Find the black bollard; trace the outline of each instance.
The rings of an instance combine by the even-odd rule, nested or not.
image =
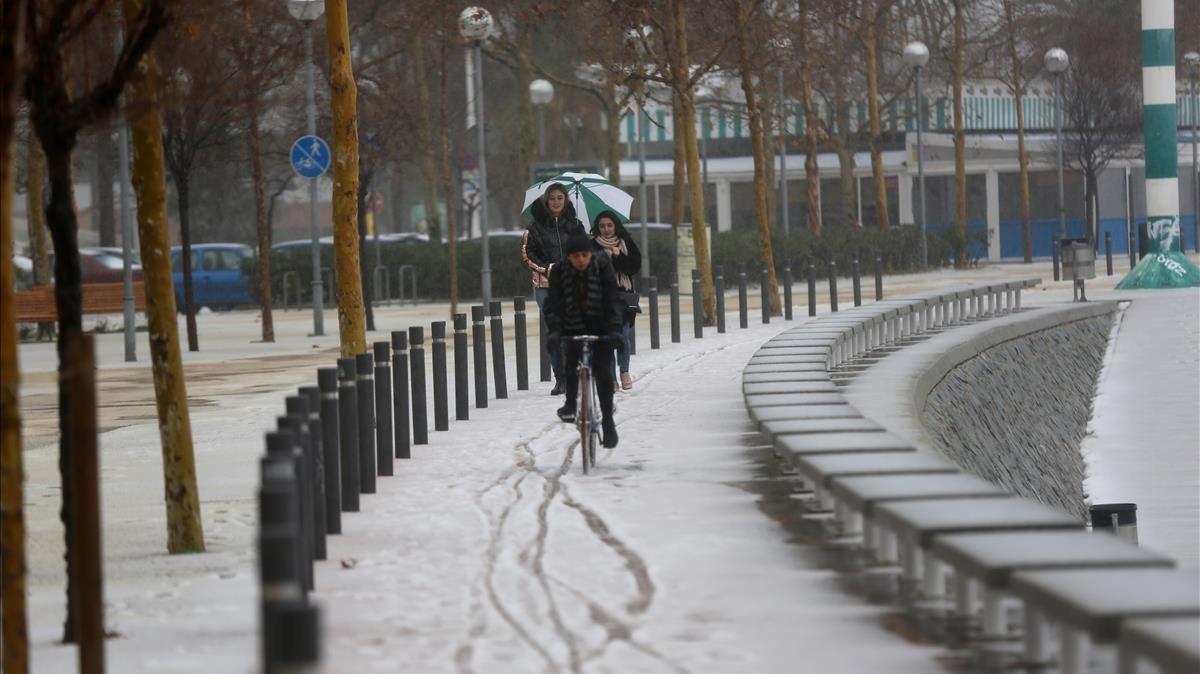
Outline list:
[[[407,334],[403,331],[393,331],[391,336],[392,346],[392,358],[393,420],[395,444],[395,459],[407,459],[411,458],[409,371],[409,359]]]
[[[526,297],[514,297],[514,329],[517,376],[517,391],[529,390],[526,316]]]
[[[267,652],[263,670],[269,674],[319,671],[321,655],[320,642],[320,620],[318,607],[300,599],[272,600],[264,601],[266,613],[271,616],[272,638],[263,642]]]
[[[500,400],[508,398],[507,391],[506,365],[504,350],[504,331],[502,317],[502,302],[493,300],[489,305],[491,346],[492,346],[492,363],[495,397]]]
[[[360,508],[360,486],[358,420],[358,403],[356,381],[356,362],[354,358],[338,358],[337,365],[339,378],[338,389],[339,419],[339,448],[342,506],[343,512],[358,512]]]
[[[793,279],[790,264],[784,266],[784,317],[787,322],[793,320],[793,308],[792,287]]]
[[[486,332],[484,322],[484,306],[471,306],[472,330],[472,341],[474,370],[475,408],[487,408],[488,404],[487,395],[486,347]]]
[[[301,578],[307,590],[313,589],[313,567],[314,539],[312,525],[310,483],[308,479],[308,469],[302,448],[304,441],[301,435],[301,422],[299,418],[292,416],[277,417],[277,429],[288,437],[290,444],[289,454],[277,453],[278,456],[291,456],[296,477],[297,513],[299,544],[299,558],[301,565]]]
[[[1105,232],[1104,238],[1105,244],[1106,270],[1107,276],[1111,276],[1114,274],[1113,267],[1112,242],[1112,236],[1111,232]]]
[[[326,536],[328,529],[323,425],[321,418],[321,394],[319,388],[314,386],[306,386],[299,389],[300,394],[308,400],[308,425],[310,448],[313,464],[313,501],[314,529],[316,536],[316,560],[326,560]]]
[[[716,276],[714,280],[714,286],[716,305],[717,331],[720,335],[726,332],[725,301],[725,286],[724,282],[723,265],[716,267]]]
[[[771,304],[770,287],[769,268],[765,262],[762,266],[760,274],[760,285],[761,319],[763,324],[769,324],[771,312]]]
[[[358,406],[360,490],[363,494],[376,494],[376,423],[375,412],[374,363],[373,354],[363,353],[356,356]]]
[[[861,273],[859,260],[856,256],[852,262],[852,275],[853,289],[854,307],[862,306],[861,281]]]
[[[837,282],[837,266],[835,260],[830,260],[829,265],[829,278],[830,306],[832,312],[838,312]]]
[[[318,386],[320,393],[320,415],[323,441],[325,513],[326,530],[328,534],[341,534],[341,462],[339,452],[338,385],[336,368],[323,368],[318,370]]]
[[[266,517],[266,521],[283,527],[292,534],[291,554],[297,578],[303,592],[312,588],[311,578],[312,568],[311,545],[304,515],[304,500],[301,460],[295,450],[295,437],[291,419],[279,418],[285,425],[279,431],[265,434],[267,454],[260,463],[261,488],[260,495],[260,517]]]
[[[1057,235],[1052,237],[1052,256],[1053,278],[1054,281],[1058,281],[1061,279],[1060,264],[1060,252],[1059,239]]]
[[[695,339],[703,339],[703,305],[700,276],[699,270],[693,268],[691,276],[691,289],[693,301],[692,305],[693,309],[692,314]]]
[[[423,343],[424,337],[422,326],[410,326],[408,330],[410,372],[411,408],[411,420],[414,446],[428,444],[428,421],[424,347]]]
[[[673,274],[671,278],[669,299],[670,309],[670,317],[671,343],[678,343],[681,341],[680,312],[680,299],[677,274]]]
[[[816,275],[815,264],[810,260],[807,269],[806,277],[807,283],[808,316],[813,317],[817,315],[816,304],[816,298],[817,294],[816,287]]]
[[[376,467],[379,476],[394,476],[394,404],[392,398],[392,381],[390,343],[385,341],[373,342],[374,362],[374,387],[376,430]]]
[[[648,303],[650,330],[650,345],[652,350],[660,348],[659,304],[658,299],[657,279],[651,276],[648,280]]]
[[[324,527],[318,527],[318,507],[323,508],[323,496],[316,491],[316,462],[311,431],[309,426],[310,412],[308,397],[304,395],[298,395],[285,398],[285,407],[288,417],[293,420],[297,443],[300,453],[302,492],[304,496],[302,503],[304,510],[302,514],[313,559],[325,559],[326,549]]]
[[[434,406],[434,431],[449,431],[447,357],[445,336],[446,326],[445,321],[433,321],[431,326],[432,373]]]
[[[883,266],[882,257],[877,254],[875,258],[874,270],[875,280],[875,300],[880,302],[883,298]]]
[[[739,313],[739,326],[742,330],[748,328],[748,305],[747,278],[744,270],[739,272],[738,277]]]
[[[552,370],[551,365],[550,352],[546,343],[546,337],[548,329],[539,306],[539,337],[538,341],[539,347],[537,350],[539,354],[539,381],[544,382],[549,382],[552,378]]]
[[[464,313],[453,314],[454,340],[454,365],[456,408],[456,420],[469,420],[469,353],[467,333],[467,319]]]

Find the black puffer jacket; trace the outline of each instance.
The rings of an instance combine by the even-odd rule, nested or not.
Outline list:
[[[564,294],[570,291],[575,270],[568,270],[569,261],[554,267],[550,274],[549,291],[543,308],[548,332],[562,335],[583,334],[594,334],[600,336],[620,335],[623,318],[623,308],[619,298],[615,275],[610,257],[604,254],[594,254],[588,272],[594,269],[596,282],[599,286],[599,306],[588,306],[580,318],[584,326],[585,333],[580,333],[567,327],[571,320],[565,315],[570,305]]]
[[[551,217],[542,199],[538,199],[530,206],[534,220],[527,228],[523,239],[522,258],[527,267],[531,270],[534,287],[544,288],[549,286],[548,274],[550,266],[565,258],[564,247],[569,236],[575,232],[586,233],[583,224],[576,216],[573,205],[568,201],[562,215],[556,218]]]

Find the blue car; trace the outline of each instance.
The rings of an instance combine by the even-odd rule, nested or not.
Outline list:
[[[191,247],[192,261],[193,298],[196,307],[209,307],[213,309],[229,308],[255,303],[249,291],[249,281],[243,270],[243,261],[253,256],[253,249],[242,244],[215,243],[211,244],[196,244]],[[178,310],[183,311],[183,282],[182,247],[172,247],[172,267],[175,293]]]

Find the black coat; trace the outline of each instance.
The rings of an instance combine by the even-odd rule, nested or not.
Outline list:
[[[626,244],[627,254],[623,255],[608,255],[612,263],[615,272],[622,273],[630,277],[634,284],[633,290],[636,290],[636,282],[642,263],[640,250],[634,242],[633,237],[626,233],[622,238]],[[594,250],[607,254],[607,250],[593,237],[592,241]]]
[[[570,235],[576,232],[586,234],[583,224],[576,216],[574,208],[568,199],[563,215],[556,218],[550,215],[542,200],[538,199],[533,204],[530,210],[535,220],[528,226],[523,248],[523,259],[528,268],[534,273],[535,277],[546,278],[551,265],[557,263],[565,258],[565,244]]]
[[[592,257],[591,265],[597,268],[601,289],[601,311],[584,315],[584,323],[589,334],[601,336],[620,335],[623,318],[623,309],[618,294],[618,288],[610,256],[597,254]],[[554,267],[550,272],[549,281],[549,291],[543,307],[548,332],[563,335],[564,318],[562,314],[565,303],[564,294],[567,288],[566,278],[568,262]]]

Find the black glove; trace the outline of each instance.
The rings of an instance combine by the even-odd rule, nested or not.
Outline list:
[[[546,333],[546,348],[548,352],[552,354],[557,352],[560,347],[560,343],[561,333],[554,331]]]

